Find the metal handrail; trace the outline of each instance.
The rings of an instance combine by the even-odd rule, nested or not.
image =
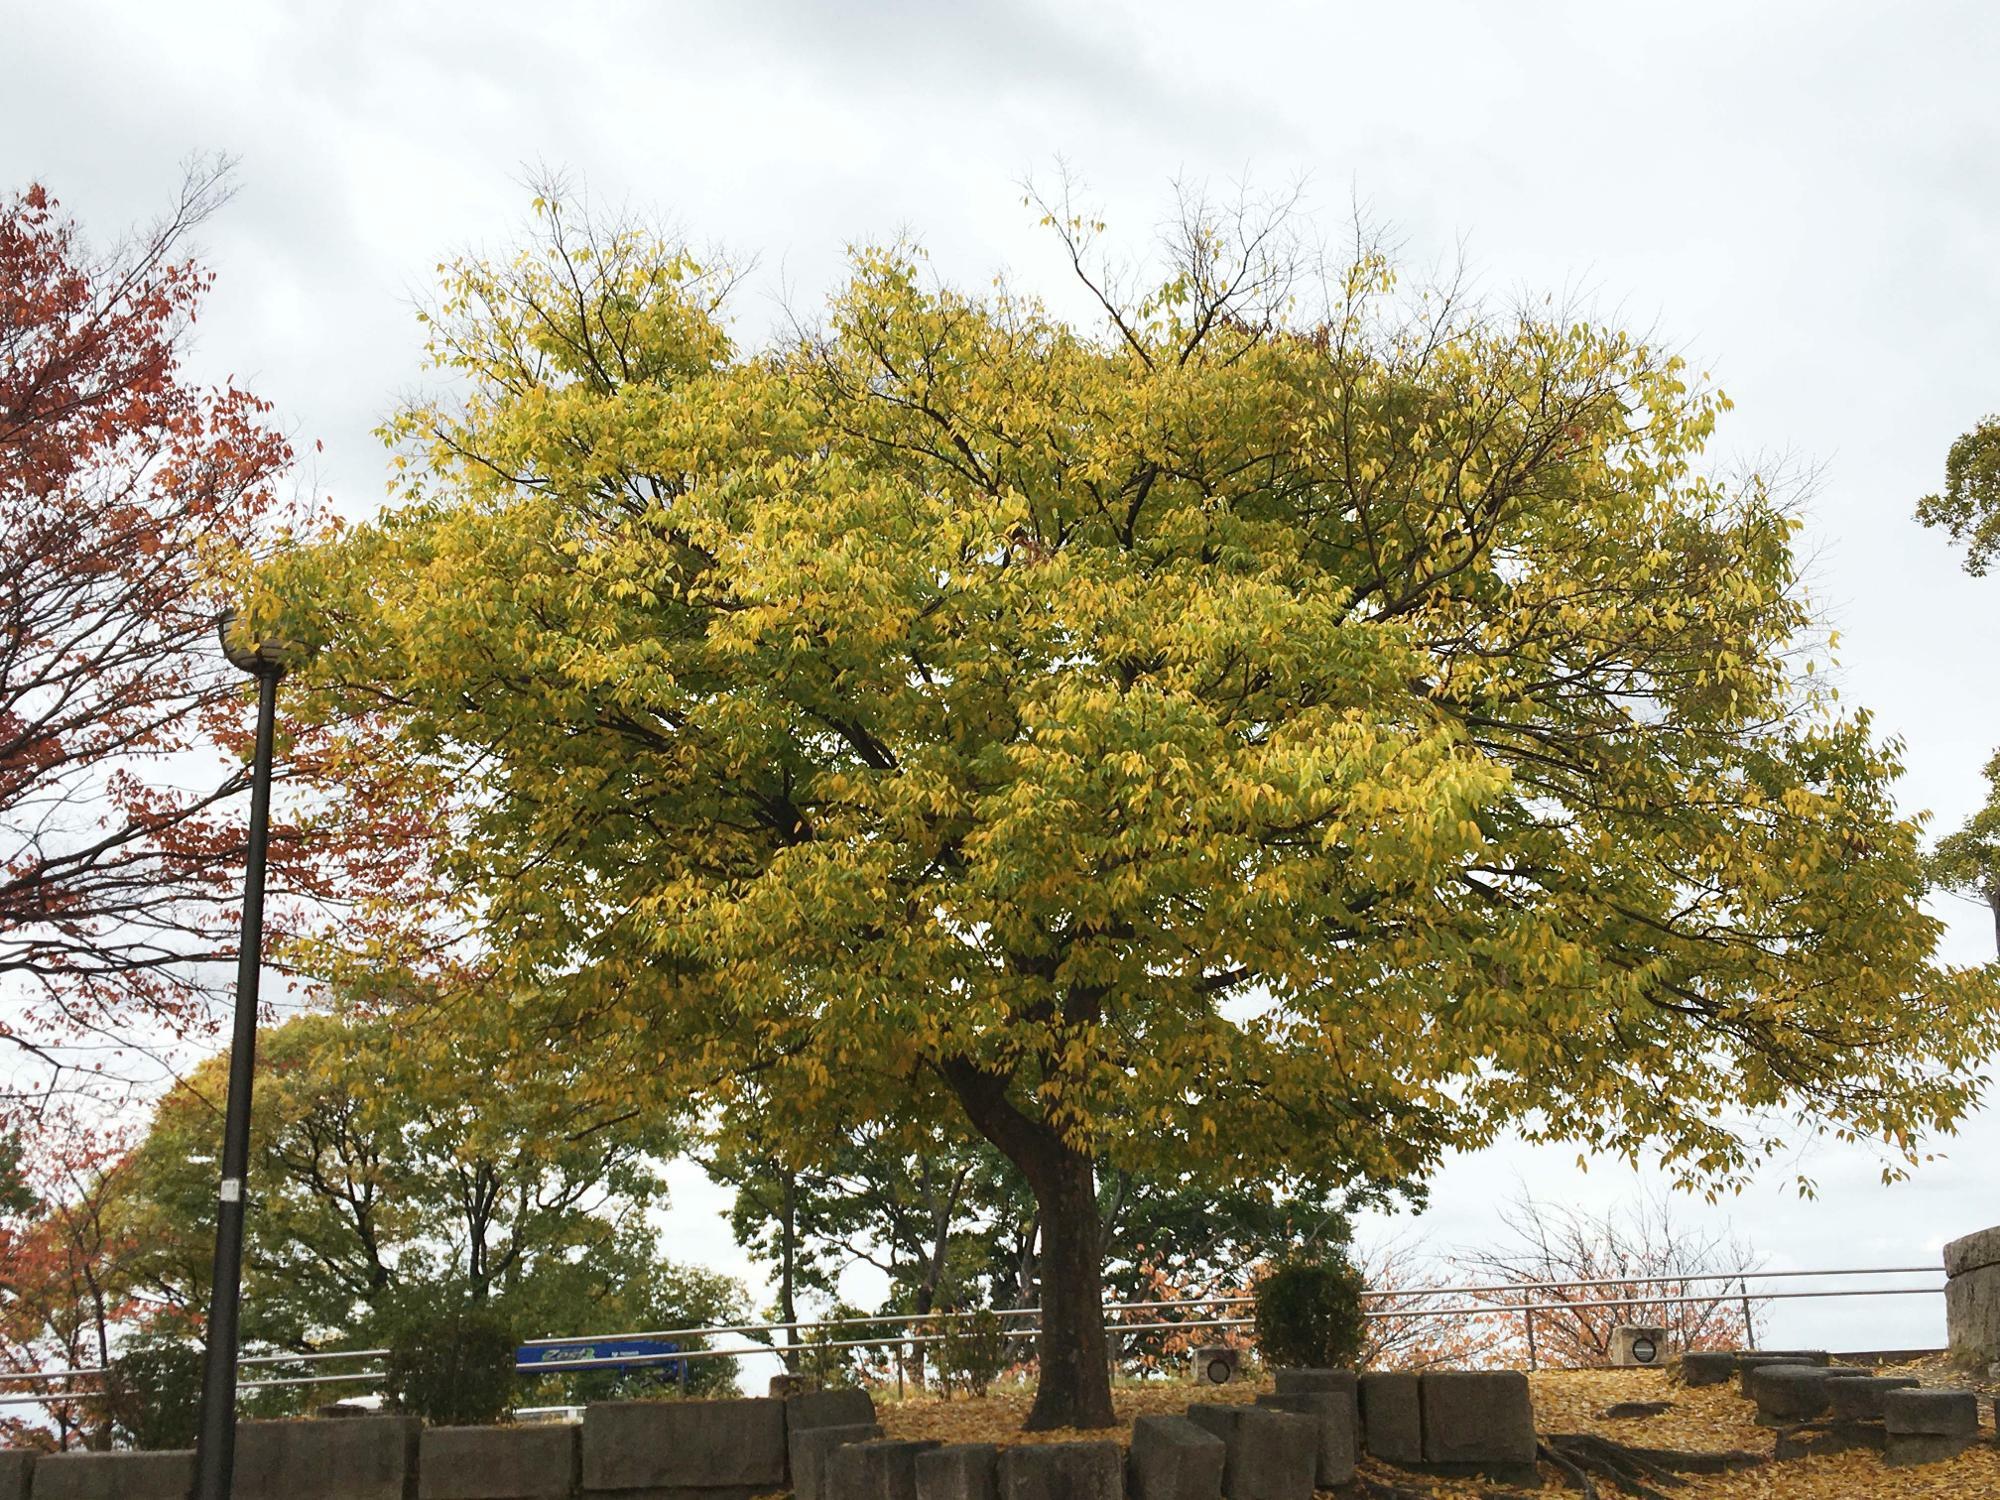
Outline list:
[[[1480,1286],[1449,1285],[1363,1291],[1363,1299],[1394,1299],[1442,1295],[1464,1295],[1541,1290],[1568,1287],[1665,1285],[1804,1277],[1919,1274],[1938,1272],[1938,1265],[1906,1267],[1692,1273],[1681,1275],[1586,1278],[1555,1281],[1522,1281]],[[976,1312],[936,1311],[924,1314],[860,1316],[816,1320],[703,1326],[548,1337],[523,1341],[522,1347],[544,1348],[594,1343],[615,1339],[649,1339],[805,1331],[854,1326],[898,1326],[978,1317]],[[1164,1300],[1104,1304],[1105,1312],[1160,1310],[1186,1306],[1242,1305],[1254,1302],[1254,1295],[1232,1293]],[[1037,1306],[987,1310],[1004,1319],[1039,1315]],[[776,1345],[758,1348],[765,1353]]]
[[[565,1371],[699,1359],[899,1345],[925,1345],[943,1342],[946,1334],[920,1334],[895,1337],[816,1341],[811,1344],[782,1347],[763,1345],[685,1350],[674,1353],[597,1361],[566,1362],[558,1368]],[[1460,1317],[1632,1307],[1635,1299],[1622,1299],[1518,1304],[1488,1304],[1403,1311],[1367,1311],[1361,1315],[1368,1320],[1409,1320],[1430,1317]],[[1254,1318],[1240,1317],[1199,1320],[1178,1320],[1136,1324],[1106,1322],[1105,1331],[1124,1334],[1254,1326]],[[1756,1300],[1801,1299],[1896,1295],[1937,1295],[1942,1287],[1869,1289],[1824,1289],[1756,1294]],[[1641,1307],[1709,1303],[1722,1299],[1711,1295],[1654,1296],[1636,1300]],[[516,1370],[550,1372],[546,1365],[517,1365]]]
[[[1667,1285],[1714,1281],[1734,1283],[1745,1280],[1835,1276],[1928,1274],[1939,1273],[1940,1265],[1929,1266],[1818,1270],[1738,1271],[1661,1276],[1610,1277],[1553,1281],[1522,1281],[1484,1286],[1455,1286],[1367,1291],[1362,1294],[1364,1298],[1507,1292],[1565,1287]]]
[[[1938,1266],[1745,1271],[1389,1289],[1363,1293],[1375,1300],[1434,1296],[1477,1296],[1589,1287],[1683,1286],[1700,1282],[1746,1283],[1750,1280],[1810,1277],[1936,1274]],[[925,1314],[850,1317],[783,1323],[716,1325],[650,1331],[549,1337],[524,1341],[523,1348],[560,1348],[624,1339],[705,1338],[864,1326],[904,1328],[979,1316],[978,1312],[938,1312]],[[802,1349],[833,1350],[939,1344],[946,1334],[903,1332],[893,1336],[813,1341],[809,1344],[756,1343],[595,1360],[564,1361],[560,1366],[516,1363],[517,1371],[542,1374],[670,1363],[685,1360],[793,1353]],[[1366,1310],[1362,1316],[1371,1321],[1526,1314],[1715,1302],[1732,1293],[1506,1303],[1477,1302],[1461,1306]],[[1248,1327],[1255,1321],[1247,1316],[1128,1323],[1107,1319],[1106,1331],[1123,1335]],[[1937,1295],[1941,1286],[1883,1288],[1828,1288],[1754,1293],[1757,1301],[1897,1295]],[[1107,1313],[1232,1306],[1255,1301],[1248,1294],[1222,1294],[1104,1305]],[[263,1366],[388,1356],[387,1348],[247,1356],[241,1364]],[[241,1390],[382,1380],[381,1370],[277,1378],[242,1383]],[[31,1383],[106,1376],[104,1368],[0,1374],[0,1382]],[[99,1397],[101,1390],[0,1396],[0,1407]],[[1038,1316],[1037,1307],[992,1310],[997,1317]],[[1024,1337],[1033,1329],[1005,1329],[1008,1338]]]

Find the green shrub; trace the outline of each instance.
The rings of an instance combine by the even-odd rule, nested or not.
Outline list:
[[[426,1306],[412,1300],[389,1321],[387,1376],[388,1391],[399,1408],[437,1425],[473,1425],[498,1421],[510,1413],[518,1384],[514,1367],[518,1340],[510,1319],[489,1304],[441,1301]]]
[[[1311,1258],[1285,1261],[1273,1266],[1255,1285],[1255,1327],[1262,1362],[1268,1367],[1319,1368],[1351,1367],[1357,1363],[1367,1338],[1362,1298],[1366,1286],[1361,1272],[1339,1251],[1324,1251]]]
[[[947,1394],[956,1386],[962,1386],[976,1396],[984,1396],[990,1384],[1006,1365],[1007,1343],[1003,1321],[990,1309],[980,1309],[969,1317],[954,1317],[943,1320],[937,1359],[939,1373]]]
[[[797,1345],[779,1348],[791,1372],[803,1377],[811,1388],[835,1388],[863,1385],[883,1374],[888,1352],[903,1332],[899,1326],[869,1322],[860,1308],[838,1301],[817,1320],[822,1325],[808,1330]]]
[[[848,1337],[850,1330],[821,1328],[808,1331],[803,1339],[788,1352],[796,1373],[804,1377],[810,1387],[822,1389],[839,1388],[858,1384],[855,1368],[856,1350],[834,1346]]]
[[[129,1339],[111,1362],[106,1394],[113,1425],[123,1441],[135,1448],[153,1450],[193,1447],[199,1422],[204,1353],[200,1345],[168,1334],[144,1333]]]

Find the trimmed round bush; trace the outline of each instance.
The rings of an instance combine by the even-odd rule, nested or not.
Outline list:
[[[199,1422],[204,1353],[200,1345],[181,1338],[148,1333],[129,1340],[111,1362],[106,1392],[111,1418],[117,1430],[132,1447],[149,1450],[183,1449],[194,1445]]]
[[[500,1421],[510,1413],[516,1393],[516,1335],[510,1320],[488,1304],[464,1304],[405,1308],[390,1327],[387,1387],[398,1407],[435,1425],[476,1425]]]
[[[1364,1279],[1361,1272],[1339,1251],[1323,1251],[1316,1256],[1278,1262],[1255,1285],[1255,1326],[1262,1360],[1267,1367],[1340,1368],[1356,1366],[1366,1341],[1366,1321],[1363,1314]]]

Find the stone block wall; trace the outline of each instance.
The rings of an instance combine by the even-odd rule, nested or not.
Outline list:
[[[1944,1250],[1948,1342],[1953,1355],[1984,1365],[2000,1360],[2000,1226],[1983,1230],[1948,1243]]]
[[[240,1421],[237,1426],[233,1493],[236,1500],[411,1500],[416,1495],[418,1448],[422,1425],[416,1417],[380,1415],[370,1417],[295,1421]]]
[[[579,1428],[566,1422],[524,1426],[431,1428],[423,1432],[420,1443],[418,1500],[569,1500],[578,1486]]]
[[[1147,1416],[1136,1421],[1130,1452],[1106,1441],[1010,1446],[885,1440],[869,1396],[859,1391],[758,1399],[611,1402],[587,1406],[581,1424],[423,1428],[415,1418],[392,1416],[238,1424],[236,1493],[240,1500],[744,1500],[791,1491],[800,1500],[1199,1500],[1309,1500],[1315,1489],[1352,1479],[1360,1424],[1352,1371],[1295,1371],[1258,1403],[1191,1403],[1185,1416]],[[1524,1378],[1503,1373],[1364,1378],[1359,1387],[1378,1451],[1400,1432],[1414,1464],[1495,1464],[1533,1453]],[[188,1500],[194,1455],[177,1453],[0,1454],[0,1500]]]
[[[713,1500],[760,1495],[785,1490],[788,1470],[785,1402],[768,1398],[692,1401],[629,1401],[597,1404],[586,1407],[581,1442],[582,1492],[667,1492],[693,1500],[703,1491],[712,1492]]]
[[[194,1454],[190,1451],[146,1452],[67,1453],[42,1456],[36,1461],[29,1493],[33,1500],[186,1500],[194,1484]]]

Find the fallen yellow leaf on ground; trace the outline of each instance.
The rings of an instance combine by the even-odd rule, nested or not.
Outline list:
[[[1771,1455],[1774,1433],[1754,1424],[1755,1406],[1737,1393],[1734,1383],[1698,1388],[1683,1387],[1667,1370],[1544,1371],[1530,1376],[1538,1432],[1593,1433],[1632,1446],[1710,1453],[1737,1451]],[[1961,1457],[1938,1464],[1891,1468],[1873,1451],[1863,1450],[1778,1462],[1724,1475],[1689,1475],[1675,1494],[1691,1500],[1995,1500],[2000,1496],[2000,1447],[1994,1446],[1991,1406],[1982,1400],[1982,1438]],[[1021,1427],[1032,1401],[1028,1390],[1001,1389],[983,1398],[876,1398],[888,1437],[999,1444],[1110,1439],[1126,1444],[1133,1417],[1148,1413],[1178,1413],[1193,1401],[1246,1403],[1273,1387],[1267,1378],[1214,1387],[1173,1380],[1117,1386],[1113,1393],[1119,1426],[1105,1431],[1022,1432]],[[1451,1500],[1469,1500],[1494,1488],[1477,1481],[1435,1479],[1364,1459],[1362,1478]],[[1670,1402],[1668,1409],[1652,1417],[1607,1418],[1601,1414],[1616,1402]],[[1943,1366],[1921,1366],[1895,1372],[1916,1374],[1928,1384],[1955,1383]],[[1571,1493],[1551,1465],[1542,1465],[1542,1494]],[[1607,1481],[1598,1481],[1607,1498],[1618,1493]]]

